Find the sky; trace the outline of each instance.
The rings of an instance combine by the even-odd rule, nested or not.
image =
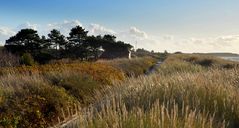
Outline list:
[[[239,0],[0,0],[0,44],[4,46],[5,40],[17,33],[20,29],[27,28],[36,29],[40,35],[47,35],[51,29],[55,28],[59,30],[65,35],[67,36],[71,28],[80,25],[89,31],[89,35],[97,35],[112,34],[116,36],[118,40],[121,40],[131,44],[137,48],[142,48],[161,52],[165,50],[172,52],[180,51],[185,52],[228,52],[239,53]]]

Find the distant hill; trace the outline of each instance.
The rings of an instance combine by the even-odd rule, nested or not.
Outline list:
[[[239,57],[239,54],[231,53],[198,53],[201,54],[210,55],[214,56],[225,57]]]

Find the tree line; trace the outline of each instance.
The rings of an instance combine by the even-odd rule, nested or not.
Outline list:
[[[87,31],[81,26],[76,26],[70,30],[69,36],[65,37],[59,30],[53,29],[47,36],[39,36],[37,31],[32,29],[24,29],[20,30],[17,34],[11,37],[6,41],[4,46],[6,50],[16,55],[21,56],[27,53],[31,55],[37,62],[42,63],[46,63],[53,59],[59,59],[66,58],[86,60],[97,60],[102,51],[102,50],[110,52],[111,51],[123,49],[131,49],[133,46],[122,41],[116,41],[116,37],[114,35],[94,36],[93,35],[89,36]]]

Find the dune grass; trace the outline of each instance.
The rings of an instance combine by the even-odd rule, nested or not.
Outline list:
[[[70,108],[80,104],[83,108],[95,102],[95,93],[99,92],[103,89],[113,85],[114,82],[124,81],[126,73],[119,69],[108,64],[109,62],[105,61],[104,63],[76,62],[78,63],[62,63],[30,66],[8,67],[4,67],[0,68],[0,127],[17,127],[21,128],[30,127],[42,127],[53,126],[58,119],[65,119],[62,110],[66,111]],[[137,60],[138,64],[142,62]],[[127,59],[123,61],[127,63]],[[135,60],[128,60],[131,62]]]
[[[103,98],[90,107],[83,110],[79,120],[81,127],[98,128],[102,127],[107,128],[115,127],[120,128],[140,128],[144,127],[151,128],[220,128],[235,128],[239,127],[239,80],[239,70],[236,62],[231,62],[216,58],[212,58],[208,56],[188,55],[176,55],[170,57],[163,65],[164,67],[159,69],[159,74],[155,74],[150,76],[141,76],[137,78],[130,78],[123,83],[120,83],[106,89],[104,93],[100,94],[96,97],[103,97]],[[198,63],[211,58],[213,63],[209,65]],[[196,57],[197,59],[193,61],[188,61],[187,58]],[[228,64],[233,66],[229,68],[223,66]],[[188,66],[183,66],[179,63],[186,63]]]
[[[156,58],[150,57],[138,57],[140,58],[135,58],[130,60],[128,59],[116,59],[111,61],[99,60],[98,63],[105,63],[114,67],[120,70],[126,74],[126,76],[130,76],[129,77],[133,76],[138,77],[136,76],[144,75],[150,67],[154,65],[158,60]]]
[[[131,60],[121,60],[101,61],[94,63],[63,63],[33,66],[11,67],[1,68],[0,73],[0,126],[5,127],[43,127],[52,126],[60,119],[64,119],[66,115],[61,115],[75,105],[81,104],[83,110],[79,112],[79,119],[76,124],[81,127],[94,128],[110,128],[114,127],[119,128],[156,128],[158,127],[165,128],[239,128],[239,75],[238,63],[209,56],[182,54],[169,56],[159,68],[157,73],[147,76],[142,75],[146,69],[156,62],[156,59],[138,58]],[[126,77],[128,76],[138,76],[136,77]]]
[[[229,69],[236,68],[239,66],[239,63],[227,60],[222,59],[214,56],[205,55],[193,54],[175,54],[170,56],[169,56],[160,67],[158,70],[158,72],[167,75],[175,73],[191,72],[199,72],[211,69],[220,69],[225,70]]]

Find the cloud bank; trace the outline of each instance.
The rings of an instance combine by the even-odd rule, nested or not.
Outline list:
[[[89,35],[100,35],[111,34],[115,35],[118,39],[129,43],[137,48],[144,48],[150,50],[158,51],[162,51],[166,50],[170,52],[180,51],[185,52],[230,52],[239,53],[238,48],[239,50],[239,35],[226,35],[214,37],[200,38],[190,37],[184,38],[186,37],[180,37],[176,35],[167,35],[169,34],[161,35],[154,35],[150,34],[145,31],[140,29],[137,27],[133,26],[125,30],[121,31],[115,30],[117,29],[112,29],[96,23],[92,23],[88,25],[84,25],[78,20],[67,20],[57,23],[51,23],[44,25],[37,24],[33,24],[28,22],[21,24],[14,28],[0,27],[0,41],[1,45],[4,45],[5,40],[12,36],[21,29],[26,28],[30,28],[34,29],[38,31],[40,35],[46,35],[53,29],[57,29],[61,31],[64,35],[68,36],[70,29],[78,25],[84,27],[88,32],[89,30]]]
[[[5,27],[0,27],[0,44],[2,45],[5,41],[7,39],[11,36],[13,36],[15,33],[16,35],[15,31],[9,28]]]

